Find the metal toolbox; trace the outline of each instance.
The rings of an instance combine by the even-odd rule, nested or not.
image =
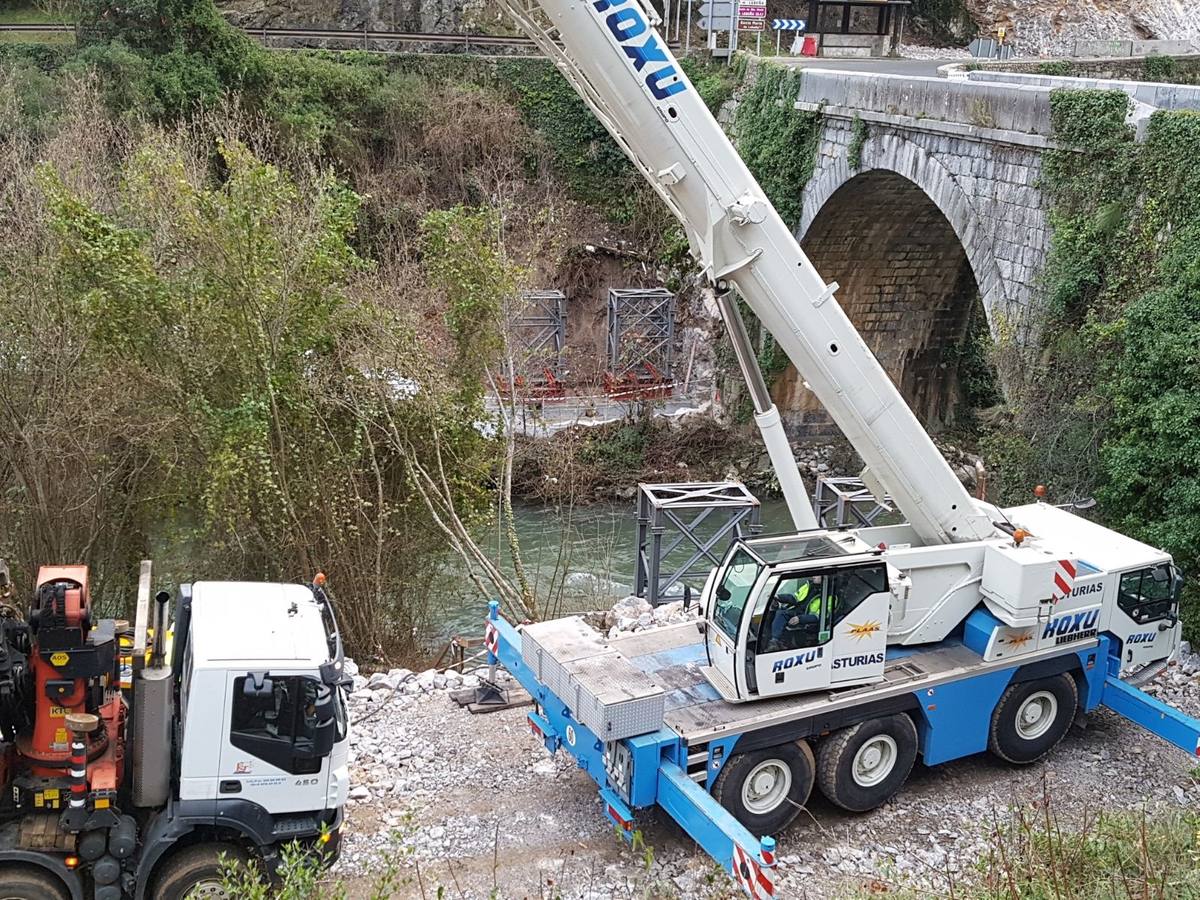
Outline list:
[[[610,741],[657,731],[663,724],[665,692],[650,676],[615,650],[603,655],[585,658],[566,665],[570,684],[568,693],[560,696],[570,707],[576,719],[590,729],[602,740]]]
[[[616,652],[606,646],[601,635],[585,623],[582,618],[575,616],[523,626],[521,642],[522,657],[541,683],[563,700],[567,700],[570,689],[569,673],[565,667],[569,664],[587,658],[612,656]]]

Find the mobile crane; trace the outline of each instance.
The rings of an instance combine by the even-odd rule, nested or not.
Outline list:
[[[1186,751],[1200,755],[1200,723],[1138,690],[1133,680],[1153,677],[1178,650],[1182,577],[1167,554],[1043,502],[1004,510],[969,495],[834,298],[837,287],[820,278],[655,29],[658,17],[638,0],[505,0],[509,13],[555,64],[684,227],[692,253],[713,286],[798,533],[735,542],[703,588],[700,630],[690,623],[606,640],[576,617],[514,628],[491,605],[485,637],[491,665],[503,664],[535,698],[530,727],[552,753],[565,747],[598,784],[607,816],[628,836],[636,809],[660,805],[754,897],[774,894],[775,834],[795,818],[815,786],[841,808],[863,812],[884,803],[903,785],[918,755],[930,765],[986,750],[1016,765],[1038,761],[1061,740],[1078,714],[1105,705]],[[732,298],[735,289],[768,330],[864,461],[863,481],[877,498],[889,496],[908,521],[899,525],[833,531],[819,529]]]
[[[179,900],[199,896],[222,896],[222,862],[256,862],[265,875],[272,876],[283,846],[295,841],[327,861],[336,860],[344,805],[348,794],[348,724],[343,694],[344,655],[335,613],[320,576],[312,586],[208,582],[179,585],[170,643],[169,592],[161,591],[151,600],[151,565],[141,564],[135,625],[98,617],[92,603],[88,568],[81,565],[40,568],[26,615],[12,603],[13,588],[7,566],[0,560],[0,877],[0,898],[19,900]]]

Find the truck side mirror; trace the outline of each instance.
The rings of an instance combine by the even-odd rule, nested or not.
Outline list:
[[[243,695],[249,697],[257,697],[272,696],[274,688],[273,682],[268,673],[258,673],[248,672],[243,683]]]

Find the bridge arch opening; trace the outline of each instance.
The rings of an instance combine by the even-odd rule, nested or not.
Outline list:
[[[994,374],[980,349],[990,338],[979,288],[965,249],[948,218],[919,186],[893,171],[874,170],[855,176],[835,191],[817,214],[802,241],[803,248],[824,279],[839,282],[838,300],[914,411],[929,429],[936,432],[962,423],[971,408],[995,402]],[[791,365],[774,384],[775,400],[790,427],[801,436],[820,437],[837,432],[817,399],[805,387]]]

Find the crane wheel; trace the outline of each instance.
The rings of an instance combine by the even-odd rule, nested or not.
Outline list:
[[[1070,674],[1064,673],[1052,677],[1010,685],[1001,697],[993,713],[989,735],[989,751],[1011,764],[1026,765],[1039,760],[1061,741],[1074,721],[1078,702],[1078,693],[1074,678]]]
[[[0,900],[69,900],[69,895],[65,886],[55,875],[34,866],[7,866],[0,868]]]
[[[713,797],[744,826],[756,835],[772,835],[778,833],[795,819],[807,801],[813,785],[815,768],[813,753],[806,741],[796,741],[761,750],[734,755],[727,762],[718,777],[712,791]]]
[[[224,876],[230,867],[236,865],[239,871],[249,862],[249,855],[240,847],[227,843],[208,843],[189,846],[171,855],[161,865],[153,883],[153,889],[148,895],[157,900],[235,900],[235,895],[223,886]]]
[[[822,741],[817,752],[817,783],[822,793],[837,806],[852,812],[864,812],[882,805],[900,789],[908,778],[916,759],[918,747],[917,732],[911,718],[903,713],[862,722],[836,731]]]

